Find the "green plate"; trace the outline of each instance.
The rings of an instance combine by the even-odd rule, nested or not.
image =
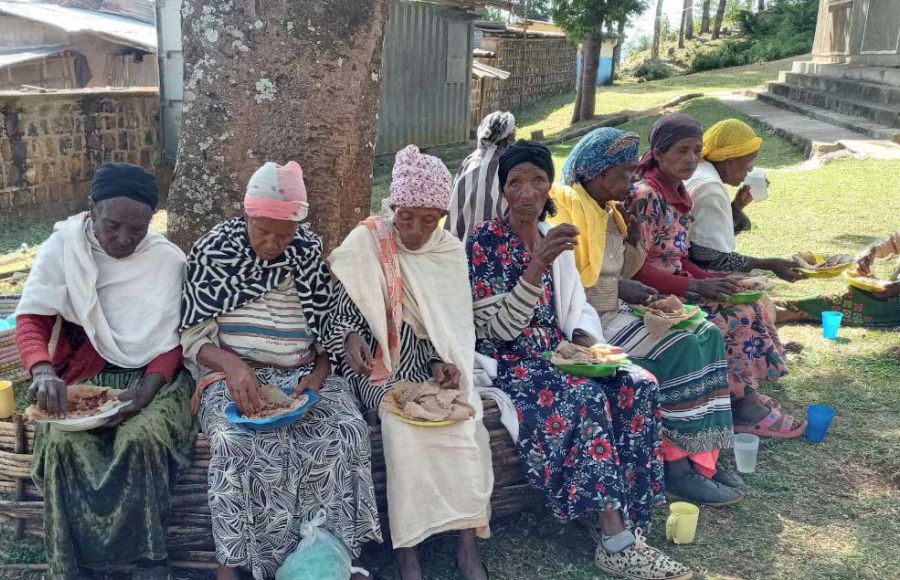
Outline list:
[[[700,319],[704,319],[708,318],[708,314],[699,307],[692,305],[684,305],[685,310],[690,316],[686,319],[672,326],[671,329],[683,329],[688,327],[695,323]],[[646,312],[646,307],[638,305],[632,305],[631,308],[635,315],[641,318],[643,318]]]
[[[600,378],[612,376],[616,373],[619,367],[631,363],[630,359],[624,359],[616,363],[598,364],[572,364],[556,365],[559,370],[573,375],[591,378]],[[552,352],[546,351],[542,354],[547,361],[551,360],[552,356]]]
[[[728,296],[728,301],[732,304],[752,304],[757,302],[765,295],[765,291],[749,291],[743,292],[734,295]]]

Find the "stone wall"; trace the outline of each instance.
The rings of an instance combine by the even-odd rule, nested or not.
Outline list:
[[[159,164],[159,114],[158,91],[146,89],[108,91],[83,89],[41,94],[0,92],[0,217],[44,220],[60,218],[85,208],[93,173],[103,162],[120,161],[135,163],[153,171]]]

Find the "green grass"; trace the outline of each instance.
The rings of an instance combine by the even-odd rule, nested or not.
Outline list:
[[[640,111],[659,107],[681,95],[700,92],[705,93],[727,92],[746,89],[777,79],[779,71],[789,70],[794,59],[787,59],[748,66],[736,67],[642,83],[624,82],[615,86],[598,88],[597,92],[596,115],[602,115],[627,111]],[[568,93],[544,101],[517,117],[517,133],[520,138],[530,138],[532,131],[543,130],[546,138],[569,128],[573,109],[574,93]]]
[[[663,540],[664,511],[656,516],[649,542],[691,566],[699,577],[717,580],[787,578],[802,580],[843,580],[900,578],[896,544],[900,531],[900,394],[897,378],[900,374],[899,333],[844,327],[840,343],[823,340],[818,325],[793,325],[780,329],[782,340],[800,343],[805,348],[790,361],[791,375],[764,390],[783,403],[789,413],[803,417],[807,403],[824,402],[835,406],[839,412],[827,441],[816,446],[805,441],[763,441],[757,473],[748,477],[749,491],[746,501],[732,508],[702,510],[696,544],[676,547]],[[897,228],[900,211],[900,162],[843,160],[812,170],[795,163],[803,157],[783,141],[768,135],[757,165],[769,168],[771,199],[748,206],[754,229],[738,238],[738,251],[757,256],[787,256],[799,250],[852,253]],[[593,548],[585,530],[577,525],[560,525],[541,509],[493,523],[494,537],[480,547],[494,579],[587,580],[607,578],[593,566]],[[421,549],[427,579],[448,580],[460,578],[453,569],[454,539],[444,537],[431,540]],[[842,292],[845,284],[839,279],[801,281],[794,285],[779,282],[774,291],[775,297],[795,297],[813,292]],[[39,561],[43,556],[37,543],[11,541],[8,534],[0,534],[0,561]],[[713,99],[688,102],[682,109],[706,122],[735,114]],[[369,547],[363,561],[382,578],[392,578],[391,552],[383,547]],[[632,122],[627,128],[645,135],[653,119]],[[568,143],[552,148],[558,165],[574,144]]]

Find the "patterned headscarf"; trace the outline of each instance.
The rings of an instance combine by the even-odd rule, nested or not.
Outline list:
[[[726,119],[711,126],[703,135],[703,143],[702,158],[713,162],[724,161],[728,159],[743,157],[757,152],[762,144],[762,140],[747,123],[737,119]]]
[[[279,220],[300,222],[306,218],[308,211],[307,195],[301,166],[294,160],[283,166],[273,162],[267,162],[254,173],[248,183],[244,200],[244,210],[249,217],[264,217]]]
[[[409,145],[396,154],[390,189],[391,194],[385,201],[385,208],[394,207],[432,208],[447,211],[450,203],[451,187],[451,174],[442,161],[434,156],[422,154],[415,145]]]
[[[590,181],[612,167],[633,161],[639,155],[639,136],[633,133],[626,133],[618,129],[610,127],[602,127],[594,130],[581,139],[568,156],[563,167],[563,182],[568,185]]]
[[[501,141],[509,137],[514,133],[516,128],[514,115],[509,112],[496,111],[484,117],[477,130],[478,147],[484,149],[497,145]]]
[[[682,139],[691,138],[703,139],[703,131],[699,122],[694,118],[682,113],[670,113],[657,120],[650,133],[650,147],[641,160],[639,171],[642,174],[656,166],[656,163],[652,156],[652,152],[657,149],[666,150]]]

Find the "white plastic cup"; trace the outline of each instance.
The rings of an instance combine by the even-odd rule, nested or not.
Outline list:
[[[759,436],[747,433],[740,433],[735,435],[734,440],[734,449],[737,471],[741,473],[754,473],[756,467],[759,444]]]
[[[744,181],[744,184],[750,187],[750,194],[754,201],[762,201],[768,199],[769,195],[767,181],[765,172],[761,169],[755,169],[747,175]]]

